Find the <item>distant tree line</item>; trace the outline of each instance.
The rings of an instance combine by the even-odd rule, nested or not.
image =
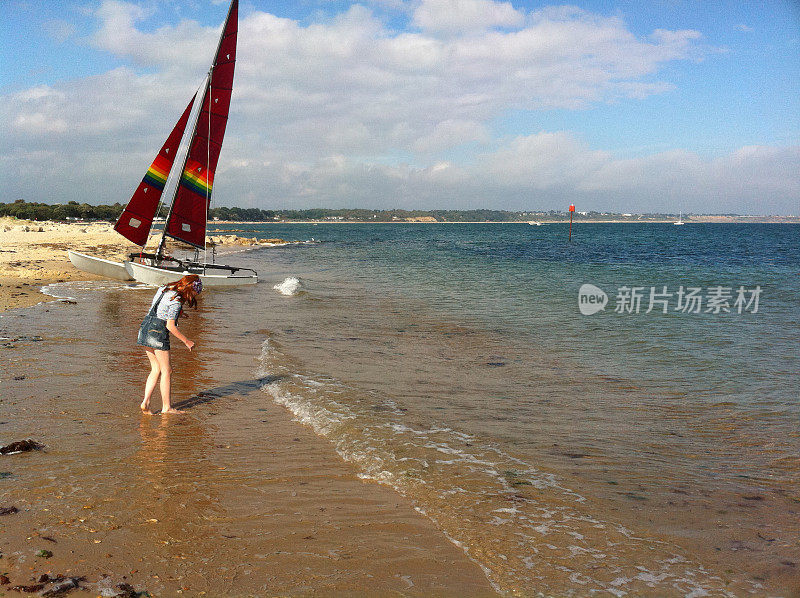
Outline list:
[[[209,210],[209,219],[236,221],[271,222],[275,221],[336,220],[371,222],[381,222],[404,221],[410,218],[433,218],[442,222],[514,222],[541,219],[568,219],[567,212],[554,210],[546,211],[514,211],[479,209],[475,210],[404,210],[330,209],[320,208],[300,210],[265,210],[257,208],[216,207]],[[20,199],[12,203],[0,203],[0,216],[11,216],[22,219],[41,221],[92,220],[115,221],[125,207],[119,203],[108,205],[93,205],[71,201],[65,204],[49,204],[29,202]],[[601,219],[617,215],[592,211],[582,214],[583,219]],[[639,216],[646,218],[663,218],[664,214],[644,214]],[[167,217],[168,206],[161,205],[160,217]]]
[[[111,204],[93,205],[71,201],[65,204],[48,204],[33,202],[28,202],[20,199],[11,204],[0,203],[0,216],[10,216],[22,219],[38,221],[95,220],[116,221],[125,206],[119,203]],[[162,216],[166,216],[167,210],[163,205],[161,211]]]
[[[0,216],[10,216],[22,219],[41,221],[46,220],[57,220],[61,221],[69,219],[98,220],[110,220],[118,217],[124,207],[119,203],[112,205],[91,205],[72,201],[66,204],[59,204],[53,205],[25,201],[21,199],[9,204],[0,203]]]
[[[358,209],[326,209],[322,208],[299,210],[265,210],[257,208],[216,207],[209,210],[209,218],[221,220],[267,222],[278,221],[327,220],[341,220],[387,222],[411,218],[432,217],[439,221],[459,222],[470,221],[516,221],[529,219],[534,212],[515,212],[496,210],[380,210]],[[11,216],[21,219],[40,221],[92,220],[115,221],[125,207],[121,203],[94,205],[72,201],[65,204],[49,204],[25,201],[20,199],[12,203],[0,203],[0,216]],[[556,211],[534,213],[541,216],[555,217],[564,214]],[[161,206],[160,216],[167,217],[168,206]]]

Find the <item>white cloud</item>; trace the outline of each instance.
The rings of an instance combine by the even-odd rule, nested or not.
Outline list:
[[[203,27],[193,21],[182,21],[174,26],[163,26],[151,33],[145,33],[136,28],[136,24],[151,15],[150,11],[139,5],[118,0],[104,0],[97,10],[96,15],[100,21],[100,27],[90,40],[95,47],[121,57],[130,59],[137,65],[158,67],[179,72],[189,70],[193,76],[205,72],[213,54],[219,34],[219,28]]]
[[[497,2],[490,0],[422,0],[413,13],[413,24],[424,31],[453,34],[451,33],[476,32],[498,27],[514,27],[520,25],[524,20],[524,14],[514,9],[510,2]]]
[[[705,160],[690,152],[678,150],[634,159],[618,159],[608,153],[590,150],[586,145],[564,133],[544,133],[514,140],[507,145],[467,166],[457,166],[447,162],[434,162],[428,167],[370,164],[340,156],[334,166],[327,160],[311,163],[272,162],[259,174],[267,185],[253,205],[263,205],[260,198],[266,195],[280,199],[271,204],[279,207],[328,205],[340,207],[471,208],[490,207],[500,209],[541,209],[562,208],[574,201],[583,209],[614,210],[622,212],[677,211],[761,213],[800,213],[800,148],[748,148],[714,160]],[[244,170],[227,173],[230,181],[249,176]],[[242,185],[258,185],[254,179]]]
[[[389,10],[398,11],[405,11],[409,9],[410,1],[408,0],[366,0],[366,4]]]
[[[565,132],[545,133],[515,138],[506,146],[491,154],[483,156],[474,170],[485,171],[496,184],[503,186],[542,190],[562,188],[574,188],[610,159],[602,152],[592,150]]]
[[[68,129],[67,123],[62,119],[50,119],[39,111],[34,113],[17,115],[11,125],[18,130],[35,135],[54,133],[65,133]]]
[[[645,38],[633,34],[621,19],[599,16],[574,7],[547,8],[527,15],[505,3],[484,1],[416,3],[416,32],[393,31],[364,6],[354,6],[332,19],[307,25],[258,10],[242,14],[232,112],[215,188],[220,204],[361,206],[549,208],[572,196],[600,209],[615,207],[623,211],[672,210],[677,197],[716,197],[721,211],[759,212],[771,197],[788,212],[799,196],[797,149],[754,147],[709,162],[682,150],[624,161],[592,147],[568,132],[547,132],[504,140],[492,139],[492,121],[511,110],[570,109],[626,98],[641,98],[671,90],[672,84],[657,77],[665,64],[698,56],[699,32],[657,30]],[[126,201],[200,81],[210,61],[219,31],[188,20],[147,31],[140,28],[148,13],[137,4],[105,0],[96,11],[99,27],[91,39],[94,46],[129,64],[102,74],[5,95],[0,103],[0,161],[10,180],[0,199]],[[461,152],[457,163],[447,152]]]
[[[487,142],[489,138],[489,133],[485,125],[479,122],[467,120],[449,119],[436,124],[431,132],[416,139],[412,146],[415,151],[425,154],[439,151],[455,147],[472,142]]]

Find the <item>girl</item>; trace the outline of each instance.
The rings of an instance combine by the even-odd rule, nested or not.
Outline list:
[[[150,415],[154,414],[150,409],[150,398],[160,377],[160,389],[162,400],[162,413],[182,413],[171,406],[171,386],[170,333],[179,339],[191,351],[195,344],[178,330],[176,323],[185,304],[191,307],[196,307],[197,297],[202,290],[202,282],[197,274],[189,274],[158,289],[153,299],[150,310],[140,326],[137,344],[144,346],[151,366],[151,371],[146,382],[144,397],[140,407],[143,412]]]

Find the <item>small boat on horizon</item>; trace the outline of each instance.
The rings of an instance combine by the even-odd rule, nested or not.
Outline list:
[[[164,222],[161,238],[155,253],[133,252],[125,262],[117,262],[68,250],[69,260],[81,270],[111,278],[137,281],[159,287],[186,274],[197,274],[206,286],[228,286],[258,283],[257,273],[252,269],[216,264],[213,244],[211,252],[212,263],[207,263],[207,246],[206,231],[214,177],[227,123],[233,85],[238,29],[238,0],[232,0],[212,64],[199,90],[195,93],[114,226],[114,231],[144,249],[155,221]],[[168,255],[165,251],[167,237],[194,248],[194,259],[182,260]],[[166,219],[158,217],[164,188],[169,188],[170,208]],[[172,168],[176,160],[182,164],[179,170]],[[201,262],[199,253],[202,249],[204,258]]]
[[[683,225],[685,224],[682,219],[682,212],[683,211],[679,212],[679,217],[678,221],[677,221],[672,224],[677,225]]]

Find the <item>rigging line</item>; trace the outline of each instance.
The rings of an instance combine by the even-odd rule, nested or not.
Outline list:
[[[185,170],[192,144],[196,134],[197,122],[202,111],[202,96],[199,91],[205,86],[206,81],[203,81],[197,89],[195,93],[195,99],[200,95],[201,99],[197,106],[193,105],[187,123],[184,136],[188,135],[188,140],[185,146],[185,155],[182,159],[182,165],[178,171],[174,171],[174,165],[178,158],[177,154],[170,173],[175,172],[173,180],[169,184],[175,188],[170,190],[171,201],[169,210],[164,222],[162,236],[156,252],[156,261],[160,262],[163,250],[165,246],[167,236],[174,237],[167,234],[167,230],[173,210],[181,178]],[[183,146],[183,137],[179,143],[179,151]]]
[[[186,124],[184,127],[184,131],[178,141],[173,160],[169,168],[165,182],[158,200],[157,208],[151,219],[150,228],[140,251],[141,254],[148,242],[156,220],[159,216],[159,214],[164,203],[163,199],[164,195],[164,191],[167,187],[170,175],[174,170],[175,161],[180,153],[181,140],[185,134],[186,128]],[[196,93],[192,100],[189,117],[194,107],[194,102],[196,98]],[[166,228],[166,217],[164,223],[164,228]]]

